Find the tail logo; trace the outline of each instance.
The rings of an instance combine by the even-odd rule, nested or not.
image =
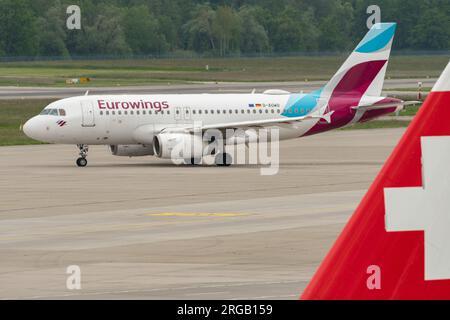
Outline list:
[[[386,214],[385,218],[386,230],[389,232],[424,231],[425,235],[425,280],[443,280],[450,279],[450,233],[450,197],[448,193],[450,186],[450,169],[448,165],[450,161],[450,137],[442,136],[438,137],[422,137],[423,171],[423,187],[403,188],[388,188],[384,189]]]

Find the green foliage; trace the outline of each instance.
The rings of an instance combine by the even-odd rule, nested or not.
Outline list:
[[[71,32],[74,36],[74,49],[78,54],[85,55],[97,54],[98,55],[125,55],[131,53],[131,50],[125,39],[125,33],[122,26],[123,13],[121,9],[115,6],[102,4],[99,7],[98,15],[93,15],[91,19],[86,19],[81,31],[73,30]]]
[[[357,41],[366,33],[367,8],[373,1],[365,0],[209,0],[136,0],[0,0],[0,56],[63,56],[128,55],[160,55],[176,52],[195,52],[209,56],[219,56],[249,54],[330,51],[347,51],[352,49]],[[382,21],[397,21],[399,26],[395,44],[395,49],[416,50],[450,50],[450,0],[377,0],[377,4],[381,7]],[[66,7],[78,3],[82,12],[82,30],[66,30]]]
[[[441,8],[433,8],[426,11],[420,18],[417,24],[413,29],[411,33],[410,43],[415,47],[423,49],[431,48],[442,49],[447,49],[450,45],[450,23],[448,15],[448,11],[444,12]],[[450,6],[447,5],[449,11],[450,10]]]
[[[240,50],[244,52],[250,52],[259,53],[266,52],[270,50],[269,38],[266,30],[263,25],[261,25],[257,18],[259,13],[257,7],[249,7],[244,6],[240,10],[238,14],[238,18],[241,22],[240,26],[242,30],[245,30],[245,32],[241,32],[240,39]]]
[[[318,38],[320,50],[348,50],[355,46],[352,40],[351,35],[351,31],[353,26],[352,22],[354,21],[354,10],[351,4],[347,2],[337,1],[332,1],[329,13],[319,22],[320,35]]]
[[[278,52],[313,51],[318,50],[318,41],[320,33],[317,27],[313,22],[314,20],[313,13],[311,9],[305,12],[303,12],[293,7],[287,6],[275,20],[273,35],[273,40],[274,50]]]
[[[125,31],[126,42],[127,42],[134,54],[145,54],[151,52],[156,52],[161,53],[166,51],[168,47],[164,34],[160,30],[159,21],[149,11],[148,7],[141,5],[129,9],[125,14],[123,20],[123,27]]]
[[[17,56],[32,56],[37,54],[37,41],[38,36],[37,23],[37,18],[32,11],[26,0],[0,0],[0,44],[1,52],[6,55]]]
[[[239,49],[240,39],[239,40],[241,29],[240,20],[235,11],[231,7],[225,6],[220,6],[217,10],[214,18],[212,22],[212,31],[215,38],[216,38],[219,45],[218,49],[221,57],[228,53],[236,51]]]
[[[213,26],[213,22],[216,17],[215,11],[208,5],[200,5],[195,8],[192,18],[183,26],[184,35],[186,39],[186,47],[191,50],[195,50],[200,52],[207,51],[216,51],[216,40],[214,36]]]
[[[60,4],[52,7],[41,16],[37,18],[37,30],[40,30],[39,43],[39,54],[45,56],[70,56],[65,43],[67,37],[64,28],[65,24],[64,13],[60,9]]]

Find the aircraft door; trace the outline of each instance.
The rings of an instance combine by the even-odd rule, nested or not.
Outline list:
[[[94,127],[95,125],[94,109],[93,105],[91,101],[83,101],[81,102],[82,120],[82,126],[85,127]]]

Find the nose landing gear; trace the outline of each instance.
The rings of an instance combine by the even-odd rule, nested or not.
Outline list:
[[[81,144],[79,145],[77,145],[77,146],[79,150],[79,156],[80,156],[76,161],[77,166],[80,167],[86,167],[88,163],[86,158],[89,149],[87,145]]]

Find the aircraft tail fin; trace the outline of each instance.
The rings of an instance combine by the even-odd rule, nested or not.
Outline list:
[[[323,91],[323,97],[329,99],[334,95],[349,95],[361,97],[362,95],[377,96],[381,95],[393,41],[396,29],[396,23],[378,23],[373,26],[351,54],[345,62],[325,87]]]
[[[450,124],[450,62],[439,80],[373,183],[348,223],[302,295],[301,299],[354,299],[359,300],[394,299],[398,300],[413,299],[450,299],[450,196],[450,166]]]

